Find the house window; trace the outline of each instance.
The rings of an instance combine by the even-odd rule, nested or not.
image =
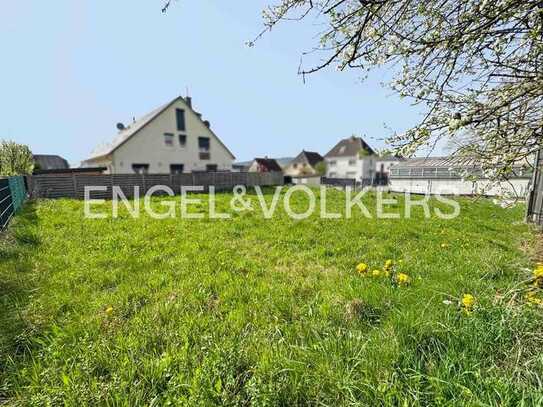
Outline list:
[[[338,163],[335,161],[329,161],[329,165],[332,166],[334,166]]]
[[[293,168],[296,169],[298,168],[298,164],[296,162],[294,165],[293,163]]]
[[[334,172],[330,172],[329,175],[330,178],[335,178],[337,175],[338,174]]]
[[[179,143],[181,147],[185,147],[186,145],[187,140],[187,136],[185,135],[180,134],[179,137]]]
[[[184,171],[184,164],[171,164],[170,167],[170,173],[173,174],[182,174]]]
[[[356,165],[356,160],[354,159],[350,159],[348,163],[349,163],[350,166],[352,166]]]
[[[180,131],[184,131],[186,130],[185,117],[185,111],[181,109],[176,109],[176,114],[177,130]]]
[[[210,164],[206,165],[206,171],[209,172],[217,172],[218,168],[219,167],[215,164]]]
[[[199,146],[199,150],[202,152],[208,152],[210,149],[210,139],[206,137],[199,137],[198,140]]]
[[[132,164],[132,168],[135,173],[138,174],[147,174],[149,170],[149,164]]]
[[[165,133],[164,136],[164,140],[166,145],[169,146],[173,146],[174,139],[174,135],[171,133]]]

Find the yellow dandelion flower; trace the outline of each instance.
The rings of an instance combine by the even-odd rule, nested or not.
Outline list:
[[[543,264],[539,264],[535,269],[533,273],[534,278],[537,279],[543,279]]]
[[[399,273],[397,277],[397,283],[400,285],[408,285],[411,281],[410,277],[407,274],[403,273]]]
[[[369,266],[368,265],[364,263],[361,263],[357,265],[356,269],[359,274],[366,274],[368,272],[369,268]]]
[[[462,306],[465,310],[470,311],[472,310],[474,305],[475,305],[476,300],[474,296],[470,294],[464,294],[462,298],[461,303]]]
[[[113,309],[110,305],[105,311],[107,315],[111,315],[113,313]]]
[[[529,303],[535,305],[543,305],[543,299],[537,297],[537,292],[535,291],[529,291],[525,296],[525,297],[528,302]]]
[[[381,271],[376,269],[372,271],[372,276],[375,277],[379,277],[381,275]]]
[[[441,248],[448,248],[449,246],[450,245],[446,243],[442,243],[441,246]]]
[[[393,264],[393,260],[389,259],[390,260],[386,260],[384,267],[385,270],[390,270],[392,268]]]

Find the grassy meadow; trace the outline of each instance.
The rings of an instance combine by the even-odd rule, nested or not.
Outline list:
[[[352,219],[320,219],[317,213],[306,220],[290,220],[280,203],[275,217],[267,221],[259,210],[233,213],[233,219],[154,219],[146,214],[134,220],[124,208],[117,219],[83,219],[83,201],[49,200],[28,203],[0,240],[0,400],[10,405],[323,405],[431,405],[470,406],[543,405],[543,309],[526,301],[527,283],[535,266],[536,233],[522,222],[524,207],[502,208],[485,199],[460,199],[461,215],[454,220],[424,219],[422,208],[413,208],[412,219],[368,219],[355,209]],[[344,193],[330,190],[327,202],[331,210],[344,208]],[[218,211],[228,208],[232,194],[218,195]],[[293,195],[293,206],[302,210],[308,204],[302,195]],[[472,294],[476,302],[466,308],[459,305],[465,294]],[[375,214],[375,195],[364,198],[371,213]],[[397,196],[398,202],[388,210],[404,211],[403,197]],[[207,203],[193,205],[193,212],[207,213]],[[164,198],[155,198],[151,205],[161,212]],[[396,284],[400,272],[409,278],[408,284]],[[393,260],[388,276],[382,271],[386,260]],[[431,206],[450,210],[446,204],[431,200]],[[368,265],[368,273],[356,272],[360,262]],[[110,201],[102,207],[111,211]]]

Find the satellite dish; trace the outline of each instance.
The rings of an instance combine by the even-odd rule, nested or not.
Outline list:
[[[123,123],[117,123],[117,125],[116,126],[119,131],[121,131],[125,129],[125,127]]]

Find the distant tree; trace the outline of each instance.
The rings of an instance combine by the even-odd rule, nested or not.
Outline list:
[[[275,0],[275,4],[264,11],[264,30],[257,38],[283,21],[298,21],[320,19],[322,30],[319,43],[304,57],[322,56],[307,68],[300,66],[300,74],[307,75],[333,65],[341,71],[351,68],[364,72],[380,66],[391,67],[395,76],[389,85],[399,96],[411,98],[415,104],[423,106],[426,112],[420,123],[405,133],[391,136],[388,141],[397,154],[408,157],[422,148],[431,149],[439,142],[449,144],[452,154],[475,157],[482,161],[486,170],[497,176],[507,173],[515,162],[531,156],[543,143],[543,0]]]
[[[370,153],[365,149],[363,148],[358,151],[358,157],[361,159],[370,155]]]
[[[315,169],[317,173],[317,174],[322,176],[326,175],[327,169],[327,165],[325,160],[321,161],[315,165]]]
[[[0,143],[0,175],[7,176],[31,174],[34,167],[33,155],[28,146],[15,143],[15,142],[2,140]]]

